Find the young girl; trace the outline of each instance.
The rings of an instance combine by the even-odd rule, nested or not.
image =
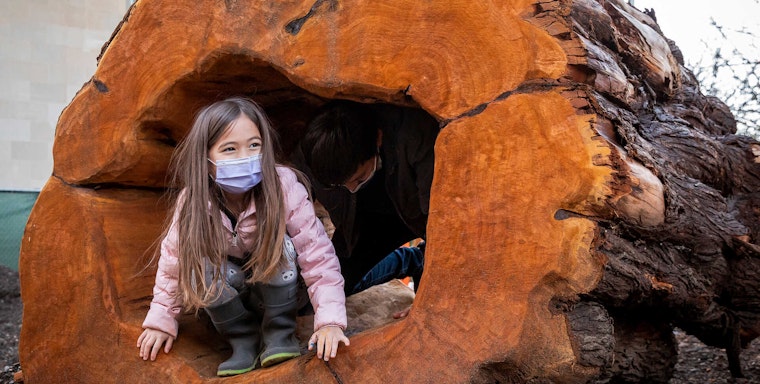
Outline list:
[[[154,360],[161,348],[169,352],[177,335],[178,324],[175,318],[182,308],[192,310],[205,309],[217,331],[229,341],[233,351],[229,359],[220,364],[217,375],[228,376],[247,372],[259,365],[266,367],[300,355],[300,349],[295,335],[299,268],[315,311],[314,332],[309,341],[309,351],[317,347],[317,356],[326,361],[335,356],[340,342],[350,345],[343,332],[346,326],[344,282],[333,246],[316,216],[306,188],[298,180],[293,170],[275,163],[275,132],[260,107],[249,99],[231,98],[205,107],[197,116],[191,130],[176,151],[172,164],[175,184],[182,188],[175,204],[172,222],[166,229],[161,246],[153,300],[143,324],[144,331],[137,340],[140,358]]]

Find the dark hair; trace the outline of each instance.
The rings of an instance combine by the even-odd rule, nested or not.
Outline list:
[[[306,134],[300,144],[306,162],[315,178],[325,186],[342,184],[354,174],[361,164],[373,158],[377,153],[377,141],[379,125],[378,117],[371,105],[343,100],[329,102],[310,122]]]

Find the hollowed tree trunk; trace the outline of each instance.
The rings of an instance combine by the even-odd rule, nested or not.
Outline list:
[[[229,95],[250,95],[264,106],[283,138],[285,153],[293,147],[314,111],[332,97],[421,107],[440,122],[428,231],[425,276],[408,319],[352,336],[351,345],[327,364],[309,355],[224,382],[510,382],[667,381],[675,360],[671,327],[678,326],[709,344],[726,347],[737,371],[739,346],[760,333],[760,223],[760,144],[735,134],[734,119],[720,101],[702,96],[695,81],[651,19],[619,0],[506,1],[330,0],[303,1],[245,0],[138,0],[104,49],[96,72],[61,115],[56,132],[54,170],[31,215],[22,244],[20,270],[24,308],[20,356],[26,383],[67,382],[212,382],[215,366],[224,358],[212,331],[191,316],[183,317],[179,337],[172,352],[151,363],[139,360],[135,344],[150,299],[154,268],[141,272],[167,211],[163,196],[168,159],[200,106]]]

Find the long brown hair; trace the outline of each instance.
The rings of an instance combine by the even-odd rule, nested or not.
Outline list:
[[[211,176],[208,158],[209,149],[230,129],[231,123],[243,114],[256,124],[262,136],[261,163],[263,176],[262,181],[245,195],[246,206],[253,200],[256,208],[257,226],[250,258],[242,268],[252,274],[247,283],[268,281],[278,270],[283,261],[282,250],[285,227],[285,212],[282,188],[276,169],[275,153],[277,148],[277,135],[260,106],[250,99],[234,97],[208,105],[198,113],[190,131],[174,153],[171,164],[172,184],[179,189],[174,208],[173,216],[177,231],[179,283],[177,295],[186,309],[191,310],[204,307],[217,298],[220,293],[215,288],[218,284],[207,285],[204,276],[207,258],[215,267],[214,282],[222,279],[218,271],[227,258],[225,251],[227,244],[221,213],[225,203],[224,195]],[[167,226],[165,234],[170,232]]]

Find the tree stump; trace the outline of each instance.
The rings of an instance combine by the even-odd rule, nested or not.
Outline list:
[[[676,359],[671,327],[678,326],[709,344],[727,348],[735,375],[741,346],[760,334],[760,143],[735,134],[735,122],[723,102],[702,95],[691,73],[682,66],[677,49],[649,17],[620,0],[472,1],[423,2],[414,0],[215,1],[137,0],[103,49],[96,72],[59,117],[54,148],[55,167],[29,218],[21,250],[20,274],[24,307],[20,357],[26,383],[65,382],[215,382],[214,369],[224,357],[223,345],[203,320],[183,315],[176,347],[153,363],[140,361],[135,345],[150,300],[154,268],[143,269],[165,218],[166,166],[176,143],[186,134],[197,108],[229,95],[248,95],[262,104],[283,138],[283,155],[294,146],[313,112],[331,98],[421,107],[440,122],[428,231],[425,277],[408,318],[357,334],[337,358],[326,363],[309,354],[274,367],[222,380],[226,382],[446,383],[667,381]]]

